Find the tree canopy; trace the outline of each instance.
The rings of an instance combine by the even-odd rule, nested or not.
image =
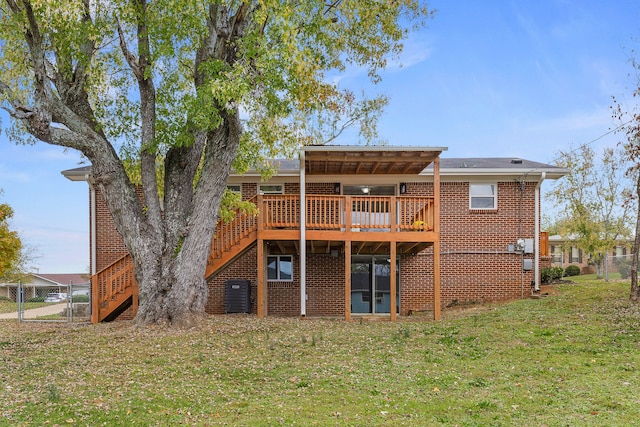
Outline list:
[[[261,167],[264,158],[279,153],[289,154],[302,145],[330,138],[351,122],[359,123],[363,139],[375,136],[375,119],[386,101],[384,97],[368,99],[342,88],[327,78],[327,74],[352,68],[362,70],[374,83],[380,80],[379,71],[402,50],[402,43],[413,26],[423,25],[432,12],[423,2],[412,0],[310,0],[301,2],[274,0],[68,0],[4,0],[0,13],[0,102],[14,120],[9,134],[20,142],[27,134],[40,141],[81,151],[92,164],[93,183],[104,196],[108,207],[134,261],[140,289],[139,322],[190,323],[204,311],[208,291],[203,276],[221,200],[231,165],[241,171],[252,165]],[[128,173],[136,169],[143,195],[142,202]]]
[[[8,273],[12,271],[16,266],[19,263],[22,251],[22,243],[17,232],[10,230],[9,223],[10,218],[13,216],[13,209],[7,204],[0,204],[0,277],[4,277]]]
[[[625,175],[625,161],[620,150],[609,148],[604,149],[601,156],[597,156],[591,147],[584,145],[577,148],[569,147],[569,150],[559,152],[556,164],[569,170],[568,174],[554,186],[547,196],[556,202],[558,214],[555,225],[566,240],[586,253],[591,255],[591,261],[600,267],[606,253],[622,241],[630,238],[631,211],[624,198],[630,193],[630,184]]]

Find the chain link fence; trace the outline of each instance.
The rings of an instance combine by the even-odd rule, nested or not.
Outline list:
[[[25,284],[18,282],[17,284],[5,286],[0,297],[2,301],[0,315],[0,319],[16,319],[20,322],[54,322],[65,323],[90,321],[90,291],[86,285],[74,286],[72,282],[67,285],[43,286],[35,286],[31,284]]]

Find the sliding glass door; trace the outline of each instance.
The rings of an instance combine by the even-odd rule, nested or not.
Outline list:
[[[382,255],[377,256],[353,256],[351,264],[351,310],[352,314],[369,314],[390,313],[390,260],[388,256]],[[399,276],[399,267],[396,260],[396,284],[396,312],[398,312],[400,287]]]

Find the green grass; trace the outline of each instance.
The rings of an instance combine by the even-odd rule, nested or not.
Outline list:
[[[4,313],[17,312],[17,303],[10,301],[0,300],[0,314]],[[26,309],[31,309],[46,306],[52,303],[36,302],[26,302],[24,305]]]
[[[596,274],[588,274],[584,275],[574,276],[563,278],[572,281],[576,283],[596,283],[605,282],[604,274],[602,278],[598,278]],[[611,283],[611,281],[621,281],[620,273],[614,272],[610,272],[608,275],[608,279]]]
[[[252,316],[213,316],[204,329],[169,331],[158,328],[135,328],[125,322],[86,326],[0,322],[0,389],[0,425],[68,425],[147,426],[151,425],[330,426],[567,426],[632,426],[640,417],[637,397],[640,392],[640,308],[628,302],[628,283],[595,281],[555,286],[557,293],[543,298],[445,312],[440,323],[410,317],[394,323],[306,319],[258,319]]]

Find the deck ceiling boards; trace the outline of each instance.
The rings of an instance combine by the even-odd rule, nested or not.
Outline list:
[[[390,250],[390,243],[386,241],[374,242],[364,242],[352,241],[352,255],[388,255]],[[344,254],[344,241],[307,241],[307,253],[316,255],[319,254],[331,254],[331,250],[337,250],[339,254]],[[298,253],[298,242],[290,241],[268,241],[268,255],[288,255]],[[429,247],[433,246],[433,242],[399,242],[397,245],[397,255],[417,254]]]
[[[306,174],[311,175],[376,175],[401,174],[418,175],[442,153],[438,150],[405,150],[401,151],[395,150],[369,150],[363,147],[363,150],[345,151],[306,151],[305,156],[305,162]]]

